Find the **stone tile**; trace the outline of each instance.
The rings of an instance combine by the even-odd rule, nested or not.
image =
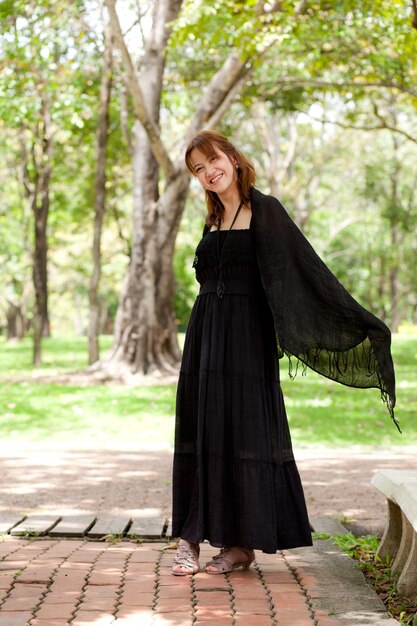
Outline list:
[[[17,585],[11,590],[9,598],[36,598],[41,596],[47,589],[47,585],[29,584],[23,584],[21,585]]]
[[[152,621],[152,626],[194,626],[193,617],[192,619],[191,613],[185,612],[173,612],[169,615],[169,619],[163,614],[156,614]],[[132,626],[136,626],[137,625],[132,623]]]
[[[117,601],[116,597],[87,597],[83,599],[80,607],[83,612],[88,611],[101,611],[109,613],[113,613]]]
[[[218,590],[214,591],[196,591],[196,597],[198,605],[202,604],[206,605],[217,606],[218,604],[225,605],[225,604],[230,605],[231,597],[231,593],[227,590]]]
[[[1,574],[0,572],[0,590],[8,590],[10,587],[15,581],[15,579],[13,573],[7,573]]]
[[[156,583],[155,579],[136,581],[126,581],[120,589],[124,591],[125,593],[129,592],[148,593],[153,593],[156,587]]]
[[[27,564],[27,560],[8,559],[10,560],[3,560],[0,564],[0,572],[4,573],[2,572],[18,571],[24,568]]]
[[[4,611],[33,611],[39,603],[39,595],[29,597],[15,597],[13,598],[9,597],[2,605],[0,610],[0,614]]]
[[[158,616],[154,616],[153,611],[145,609],[139,608],[141,609],[134,609],[122,610],[118,612],[115,620],[111,626],[156,626],[156,622],[152,620]],[[83,625],[74,623],[74,626],[85,626]],[[165,626],[167,626],[165,621]]]
[[[285,607],[276,611],[276,617],[280,626],[305,626],[313,624],[314,620],[311,615],[306,604],[302,610],[293,608],[289,608]]]
[[[209,625],[210,626],[231,626],[235,623],[234,622],[232,618],[229,620],[225,619],[219,620],[215,619],[205,620],[199,620],[193,623],[193,626],[207,626],[208,623]],[[248,625],[249,626],[249,622]]]
[[[129,560],[129,566],[139,563],[148,563],[154,566],[159,557],[159,551],[149,550],[144,548],[143,551],[137,550],[134,552]]]
[[[13,612],[1,611],[0,616],[0,626],[27,626],[28,622],[32,616],[32,613],[28,611],[17,612]]]
[[[237,598],[234,600],[235,608],[236,612],[249,612],[255,615],[259,614],[263,614],[270,615],[271,605],[265,595],[265,598],[259,599],[245,599]]]
[[[174,611],[188,611],[192,612],[191,598],[187,599],[179,598],[163,598],[158,600],[156,608],[156,613],[168,613]]]
[[[329,616],[327,612],[322,610],[315,610],[315,615],[318,621],[319,626],[340,626],[341,623],[335,618],[330,616]]]
[[[245,613],[241,614],[237,612],[234,617],[234,624],[238,624],[241,626],[272,626],[272,617],[265,615],[249,615]],[[281,622],[278,623],[281,626]],[[310,624],[307,626],[311,626]]]
[[[42,604],[40,608],[36,614],[36,618],[40,620],[43,619],[69,619],[74,611],[74,606],[71,604],[61,604],[50,603],[46,604]]]
[[[91,564],[87,562],[73,562],[65,561],[60,567],[60,571],[87,571],[91,568]]]
[[[298,608],[301,610],[307,606],[306,597],[300,593],[296,591],[297,592],[289,592],[285,593],[277,592],[271,592],[272,601],[275,606],[278,610],[282,607],[283,608]]]
[[[302,589],[296,584],[292,583],[269,583],[268,582],[267,587],[271,592],[284,593],[292,593],[296,592],[303,593]]]
[[[283,583],[292,584],[298,587],[298,584],[296,580],[288,570],[281,572],[262,572],[262,576],[264,580],[267,585],[272,584],[278,584]]]
[[[171,575],[169,576],[165,576],[160,578],[158,582],[158,586],[178,586],[182,585],[185,586],[190,586],[191,581],[192,577],[188,575],[186,576],[175,576]],[[197,582],[198,578],[196,575],[195,579]]]
[[[56,618],[46,619],[43,617],[39,618],[41,619],[36,618],[30,622],[30,626],[68,626],[68,620],[57,617]]]
[[[123,593],[120,597],[120,607],[123,608],[134,607],[138,606],[151,608],[153,604],[154,598],[154,593],[141,593],[135,592],[129,591],[131,592]]]
[[[120,585],[122,578],[122,572],[113,572],[93,571],[88,580],[88,585],[101,585],[105,586],[108,585]]]
[[[213,619],[220,620],[224,619],[228,620],[233,617],[233,613],[230,605],[218,606],[205,606],[199,607],[198,604],[195,610],[196,619],[201,621],[205,621]]]
[[[221,588],[225,588],[229,589],[229,584],[225,576],[221,575],[211,575],[204,573],[202,573],[195,576],[195,585],[196,589]],[[174,578],[181,578],[179,577],[171,577]]]
[[[233,594],[236,599],[261,599],[259,600],[267,599],[267,591],[264,586],[258,585],[251,588],[247,588],[235,587],[233,589]]]
[[[117,597],[121,588],[117,585],[95,586],[87,586],[84,591],[84,593],[86,598],[99,597],[104,597],[108,598],[113,597]]]
[[[159,587],[159,598],[191,598],[192,593],[191,586],[167,586]]]
[[[113,626],[115,623],[113,615],[101,615],[96,613],[86,612],[80,611],[76,616],[74,620],[71,622],[71,626]],[[120,626],[126,626],[124,625],[120,624]],[[42,626],[41,624],[38,626]],[[46,624],[43,626],[47,626]]]
[[[81,591],[62,590],[58,592],[53,591],[51,587],[51,589],[45,597],[43,601],[44,604],[71,604],[75,606],[82,592]]]

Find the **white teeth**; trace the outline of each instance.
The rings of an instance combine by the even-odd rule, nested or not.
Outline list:
[[[222,177],[222,174],[220,174],[216,176],[210,180],[210,183],[213,184],[216,182],[217,182],[218,179]]]

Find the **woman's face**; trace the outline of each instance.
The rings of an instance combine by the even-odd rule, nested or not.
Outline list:
[[[237,175],[235,166],[224,152],[213,146],[213,153],[208,157],[197,148],[193,149],[190,155],[190,161],[195,175],[204,189],[215,192],[220,196],[225,193],[237,189]]]

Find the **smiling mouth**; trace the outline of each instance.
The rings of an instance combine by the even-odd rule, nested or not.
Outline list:
[[[211,179],[210,180],[210,184],[214,184],[220,180],[220,179],[223,175],[224,174],[219,174],[217,175]]]

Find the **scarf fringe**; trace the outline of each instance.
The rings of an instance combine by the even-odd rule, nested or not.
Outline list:
[[[365,388],[376,387],[380,389],[382,402],[386,405],[391,418],[398,430],[402,434],[400,425],[394,414],[394,407],[393,400],[385,387],[376,356],[372,346],[365,346],[364,342],[350,350],[342,352],[335,352],[320,348],[311,348],[303,354],[295,355],[284,349],[280,350],[281,354],[285,354],[288,358],[288,374],[290,379],[294,380],[298,374],[301,365],[302,375],[305,376],[309,367],[320,374],[340,383],[359,388]]]

